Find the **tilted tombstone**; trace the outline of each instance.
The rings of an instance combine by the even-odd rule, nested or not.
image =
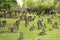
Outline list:
[[[15,27],[13,27],[13,32],[17,32],[17,28]]]
[[[34,31],[35,26],[33,24],[30,28],[30,31]]]
[[[32,16],[28,16],[28,20],[31,21],[32,21]]]
[[[14,27],[10,27],[8,28],[9,32],[17,32],[17,29]]]
[[[23,13],[20,17],[21,20],[24,20],[24,15]]]
[[[6,13],[4,15],[5,18],[11,18],[11,12],[10,11],[6,11]]]
[[[9,27],[8,30],[9,32],[13,32],[13,28],[11,27]]]
[[[46,25],[44,23],[44,26],[42,28],[42,32],[45,33],[46,31]]]
[[[42,23],[39,19],[37,23],[38,29],[41,29],[42,27]]]
[[[21,20],[25,20],[27,13],[23,13],[20,17]]]
[[[21,20],[23,20],[22,15],[20,17]]]
[[[40,35],[45,35],[46,33],[46,25],[44,23],[44,27],[43,25],[41,33],[38,34]]]
[[[20,40],[23,40],[23,32],[20,32]]]
[[[29,24],[28,17],[26,17],[25,20],[25,26],[27,27]]]
[[[58,23],[56,21],[53,25],[53,28],[58,28]]]
[[[41,32],[40,31],[39,35],[45,35],[46,33],[45,29],[43,28]]]
[[[28,15],[27,17],[25,13],[24,18],[24,20],[27,20],[28,19]]]
[[[2,26],[6,26],[6,21],[4,21],[6,20],[2,21]]]
[[[14,25],[18,30],[19,28],[19,21],[16,21]]]

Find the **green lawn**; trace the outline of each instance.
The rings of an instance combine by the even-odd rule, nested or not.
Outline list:
[[[52,15],[39,16],[41,17],[39,18],[38,17],[37,15],[35,19],[35,20],[31,22],[29,22],[29,26],[27,27],[24,26],[24,20],[20,22],[19,29],[16,33],[11,33],[7,32],[3,33],[0,33],[0,40],[21,40],[19,39],[20,35],[20,32],[23,32],[24,38],[23,40],[36,40],[38,38],[41,40],[60,40],[60,20],[59,22],[60,19],[57,17],[60,16],[60,14],[56,14],[56,16]],[[45,23],[47,28],[46,29],[46,35],[40,36],[42,35],[38,35],[41,31],[42,30],[38,30],[37,27],[37,20],[39,19],[41,19],[39,20],[43,19],[43,23]],[[3,30],[8,31],[8,27],[13,26],[14,23],[16,23],[14,22],[20,18],[14,18],[16,19],[10,18],[11,19],[7,18],[0,18],[2,20],[6,20],[7,22],[7,23],[6,27],[0,27],[0,29],[5,29]],[[51,17],[52,16],[55,18],[51,20],[54,21],[51,23],[57,22],[58,24],[59,29],[56,29],[52,28],[52,24],[48,24],[47,22],[47,18]],[[32,24],[34,24],[36,28],[35,29],[34,31],[29,31],[29,27],[30,28]],[[49,29],[52,29],[50,32]],[[32,13],[31,15],[33,16]],[[29,15],[29,14],[28,13],[28,15]]]

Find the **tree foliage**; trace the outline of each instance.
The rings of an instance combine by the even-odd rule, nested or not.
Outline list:
[[[0,0],[0,7],[4,9],[8,9],[7,10],[12,8],[17,4],[16,0]]]

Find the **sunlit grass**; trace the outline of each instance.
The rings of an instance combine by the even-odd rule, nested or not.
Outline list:
[[[29,26],[27,27],[24,26],[24,20],[20,22],[19,29],[16,33],[11,33],[7,32],[3,33],[0,33],[0,40],[19,40],[20,34],[20,32],[23,32],[24,36],[24,40],[36,40],[38,38],[41,40],[60,40],[60,22],[58,16],[60,16],[60,14],[56,14],[56,16],[50,15],[45,15],[44,17],[42,16],[39,18],[38,17],[37,15],[35,19],[35,20],[31,22],[29,22]],[[42,30],[38,30],[37,27],[37,23],[38,19],[40,19],[40,20],[43,19],[42,23],[44,24],[45,22],[47,29],[46,27],[46,32],[47,34],[43,36],[38,35],[41,31]],[[0,29],[5,29],[3,30],[8,31],[8,27],[13,26],[16,20],[20,19],[18,18],[15,19],[11,18],[0,18],[2,20],[6,20],[7,21],[7,25],[4,27],[0,27]],[[51,23],[57,22],[58,24],[59,29],[56,29],[52,28],[52,24],[48,24],[47,22],[47,18],[51,17],[52,16],[55,18],[51,20],[54,21]],[[29,29],[32,25],[33,23],[35,26],[36,27],[34,31],[29,31]],[[50,32],[49,29],[52,29]],[[31,15],[33,16],[32,13]],[[28,13],[28,15],[29,15],[29,14]]]

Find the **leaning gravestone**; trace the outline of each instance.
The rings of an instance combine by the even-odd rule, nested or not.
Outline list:
[[[28,20],[31,21],[32,21],[32,16],[28,16]]]
[[[46,33],[46,25],[44,24],[43,28],[42,26],[42,32],[38,35],[45,35]]]
[[[46,34],[45,29],[42,29],[42,32],[39,33],[39,35],[45,35]]]
[[[10,27],[8,28],[9,32],[17,32],[17,29],[14,27]]]
[[[24,15],[21,15],[20,18],[22,20],[24,20]]]
[[[20,32],[20,40],[23,40],[23,32]]]
[[[14,25],[18,30],[19,28],[19,21],[16,21]]]
[[[6,26],[6,21],[4,21],[6,20],[2,21],[2,26]]]
[[[11,27],[8,28],[9,32],[13,32],[13,28]]]
[[[42,27],[42,23],[39,19],[37,23],[38,29],[41,29]]]
[[[29,24],[28,17],[26,17],[25,20],[25,26],[26,28]]]

